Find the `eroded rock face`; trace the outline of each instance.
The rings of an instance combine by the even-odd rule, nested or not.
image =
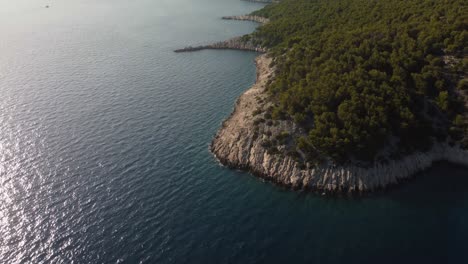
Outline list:
[[[272,127],[256,123],[257,118],[253,113],[259,109],[265,109],[269,104],[264,102],[266,97],[265,88],[268,79],[272,78],[273,70],[270,66],[272,59],[266,53],[256,58],[257,72],[257,81],[252,87],[238,98],[233,112],[228,119],[223,122],[222,127],[215,136],[210,148],[214,155],[226,166],[247,170],[258,176],[263,177],[279,184],[298,188],[302,187],[329,192],[363,192],[370,191],[393,184],[410,177],[415,173],[431,166],[434,161],[444,160],[468,166],[468,151],[462,149],[457,146],[452,147],[447,144],[437,144],[428,152],[411,154],[399,160],[391,161],[384,164],[377,163],[368,168],[350,165],[346,166],[339,166],[332,164],[315,166],[308,164],[304,167],[289,156],[270,153],[264,145],[264,134],[266,130],[273,134],[277,134],[285,131],[291,134],[301,134],[300,128],[296,127],[291,121],[282,121]]]

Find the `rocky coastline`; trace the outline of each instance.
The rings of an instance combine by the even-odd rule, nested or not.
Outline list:
[[[221,18],[224,20],[233,20],[246,21],[250,21],[258,23],[263,24],[269,23],[270,20],[267,18],[259,16],[247,15],[242,15],[238,16],[225,16]]]
[[[265,87],[269,79],[274,78],[274,69],[270,67],[272,59],[266,53],[257,57],[256,61],[257,69],[257,79],[255,84],[238,98],[233,112],[223,123],[210,145],[210,149],[217,159],[225,166],[244,170],[278,184],[298,189],[316,190],[325,193],[362,193],[380,189],[396,184],[412,177],[415,173],[428,168],[436,161],[447,161],[468,166],[468,151],[445,143],[434,144],[433,148],[427,152],[408,155],[398,160],[394,160],[383,163],[378,163],[366,168],[355,165],[347,165],[343,166],[332,164],[313,165],[309,164],[300,164],[291,157],[287,155],[276,153],[270,153],[264,145],[265,134],[274,135],[286,131],[291,134],[300,133],[300,128],[290,121],[282,121],[274,125],[257,122],[258,118],[252,112],[267,108]]]
[[[279,0],[243,0],[248,2],[259,3],[266,4],[275,3],[279,2]]]
[[[186,52],[191,52],[203,50],[208,49],[230,49],[237,50],[252,51],[264,53],[266,50],[265,48],[255,45],[252,41],[248,40],[248,41],[244,40],[243,37],[235,37],[228,40],[206,45],[196,46],[191,46],[179,49],[173,51],[177,53]]]

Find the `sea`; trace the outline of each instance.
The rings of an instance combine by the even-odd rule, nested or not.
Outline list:
[[[468,169],[447,163],[438,163],[402,185],[383,191],[359,197],[329,196],[285,189],[242,172],[222,167],[210,153],[208,147],[217,130],[233,109],[236,98],[255,82],[254,52],[226,50],[207,50],[191,53],[173,53],[174,49],[222,40],[252,32],[258,25],[252,22],[220,20],[221,16],[246,14],[264,6],[257,3],[233,0],[0,0],[0,263],[341,263],[468,263]]]

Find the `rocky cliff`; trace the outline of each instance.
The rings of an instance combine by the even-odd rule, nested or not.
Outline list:
[[[341,166],[330,164],[314,165],[308,164],[304,165],[297,162],[291,157],[282,153],[273,152],[269,151],[265,144],[268,139],[283,134],[301,134],[300,128],[290,121],[276,121],[270,124],[255,114],[269,107],[265,87],[269,79],[273,77],[273,69],[269,67],[272,59],[265,54],[256,58],[257,70],[257,80],[253,87],[240,96],[235,105],[235,109],[228,119],[224,121],[221,128],[213,139],[210,149],[223,165],[236,168],[247,170],[256,175],[277,183],[295,188],[302,188],[318,190],[325,192],[363,192],[370,191],[398,183],[402,180],[413,176],[416,172],[428,168],[435,161],[444,160],[468,166],[468,151],[462,149],[457,146],[450,146],[444,143],[436,144],[430,151],[423,153],[415,153],[404,157],[399,160],[395,160],[384,163],[377,163],[370,167],[365,168],[353,165]]]

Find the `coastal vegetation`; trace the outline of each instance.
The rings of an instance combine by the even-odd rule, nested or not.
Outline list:
[[[466,0],[409,0],[405,1],[395,0],[284,0],[267,6],[251,15],[269,18],[269,23],[263,25],[250,35],[242,38],[259,47],[267,47],[273,59],[271,67],[275,67],[275,77],[268,84],[267,88],[272,106],[258,119],[258,123],[274,124],[271,120],[291,120],[305,131],[302,135],[295,136],[284,133],[275,142],[286,142],[290,137],[293,142],[288,151],[291,156],[304,157],[306,162],[327,157],[338,163],[344,163],[351,160],[372,161],[381,153],[394,157],[418,151],[427,151],[434,142],[447,142],[468,148],[468,127],[466,105],[468,94],[468,82],[466,76],[468,65],[468,12]],[[272,139],[264,144],[271,146]]]

